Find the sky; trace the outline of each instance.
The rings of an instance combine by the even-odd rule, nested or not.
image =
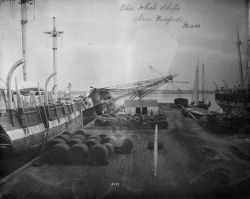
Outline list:
[[[64,32],[63,37],[58,39],[58,48],[57,52],[58,62],[57,66],[58,72],[57,76],[59,89],[65,89],[70,81],[73,90],[87,90],[90,86],[97,87],[105,87],[125,83],[155,78],[159,76],[147,66],[150,65],[165,75],[178,74],[177,81],[189,81],[189,84],[176,84],[177,88],[188,89],[193,87],[195,68],[199,58],[200,66],[203,62],[205,66],[205,89],[214,89],[213,81],[222,86],[225,80],[230,86],[236,84],[239,77],[237,46],[235,45],[237,28],[238,27],[241,41],[244,66],[246,66],[246,42],[248,38],[248,11],[245,0],[171,0],[137,0],[76,0],[72,1],[66,0],[36,0],[35,5],[28,5],[28,55],[27,59],[28,81],[44,85],[46,78],[53,72],[52,61],[52,38],[44,35],[44,31],[52,31],[52,17],[56,17],[57,30]],[[0,78],[6,79],[9,68],[18,60],[22,58],[21,51],[21,39],[20,6],[17,0],[12,7],[9,1],[1,1],[0,10]],[[20,68],[14,73],[13,80],[15,77],[21,86],[22,82],[22,72]],[[50,87],[54,87],[51,82]]]

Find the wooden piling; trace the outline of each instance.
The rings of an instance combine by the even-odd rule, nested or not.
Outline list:
[[[157,123],[155,127],[154,142],[154,170],[153,168],[154,172],[154,177],[157,177],[157,168],[158,164],[157,166],[158,160],[158,126]]]

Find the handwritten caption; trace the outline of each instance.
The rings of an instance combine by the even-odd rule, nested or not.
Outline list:
[[[160,5],[157,3],[147,2],[149,3],[142,3],[138,5],[132,4],[133,3],[123,4],[121,5],[119,11],[123,13],[132,13],[135,15],[131,18],[133,22],[151,22],[164,23],[165,25],[174,24],[179,24],[184,28],[200,28],[200,24],[187,21],[184,16],[181,15],[180,12],[182,8],[180,3],[176,3],[170,2]]]

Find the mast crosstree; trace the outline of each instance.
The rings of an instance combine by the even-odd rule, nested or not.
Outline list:
[[[62,31],[57,31],[56,26],[56,19],[57,18],[53,17],[53,29],[52,31],[44,32],[46,34],[50,35],[53,39],[53,48],[52,46],[53,54],[53,73],[56,73],[57,74],[57,53],[56,55],[57,51],[57,38],[63,35],[64,32]],[[54,86],[53,84],[54,90],[54,96],[56,100],[57,98],[57,87],[56,89],[57,83],[57,76],[56,74],[54,77]]]

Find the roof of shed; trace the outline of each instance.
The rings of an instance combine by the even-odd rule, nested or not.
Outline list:
[[[158,103],[157,100],[154,100],[151,99],[147,100],[125,100],[124,105],[124,107],[158,107]]]

